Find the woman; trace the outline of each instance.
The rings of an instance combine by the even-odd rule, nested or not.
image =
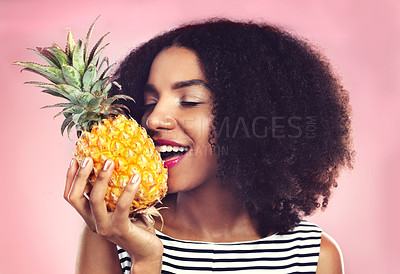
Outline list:
[[[233,22],[225,19],[217,19],[181,27],[156,37],[132,51],[119,67],[116,76],[124,91],[135,99],[136,105],[130,105],[131,115],[143,125],[158,146],[169,144],[189,149],[184,155],[161,154],[169,167],[168,194],[163,201],[164,228],[158,219],[153,227],[146,219],[131,223],[128,217],[128,209],[140,182],[140,177],[135,175],[118,202],[118,209],[113,213],[106,213],[104,202],[105,189],[113,170],[113,163],[105,167],[99,176],[88,201],[83,194],[84,186],[92,168],[91,158],[79,167],[73,160],[67,174],[65,198],[83,217],[87,225],[83,231],[77,265],[77,273],[121,273],[121,268],[128,273],[174,273],[202,271],[254,273],[343,273],[342,257],[338,245],[317,226],[301,220],[319,207],[325,208],[341,168],[351,165],[352,157],[348,97],[323,57],[302,40],[276,27],[262,24]]]

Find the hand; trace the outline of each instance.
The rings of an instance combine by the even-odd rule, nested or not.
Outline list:
[[[89,200],[84,194],[88,178],[93,168],[93,163],[92,159],[88,157],[83,160],[80,167],[74,159],[68,169],[64,193],[64,197],[76,210],[82,217],[90,229],[101,237],[120,246],[127,251],[137,264],[161,264],[161,260],[163,251],[163,245],[159,238],[155,235],[153,225],[143,217],[133,223],[129,217],[129,209],[140,184],[140,175],[133,176],[120,197],[118,201],[114,212],[108,212],[106,205],[104,200],[109,182],[114,169],[114,164],[112,160],[107,160],[103,168],[99,173],[91,191]]]

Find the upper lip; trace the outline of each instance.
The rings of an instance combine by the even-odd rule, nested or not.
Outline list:
[[[156,139],[158,140],[154,140],[155,145],[158,146],[166,145],[178,147],[184,147],[186,146],[179,143],[169,140],[163,139]]]

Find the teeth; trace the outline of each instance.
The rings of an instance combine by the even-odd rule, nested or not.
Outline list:
[[[156,149],[160,152],[181,152],[188,151],[189,149],[189,147],[181,147],[165,145],[161,145],[163,146],[156,146]]]

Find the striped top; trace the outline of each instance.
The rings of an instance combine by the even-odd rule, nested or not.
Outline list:
[[[271,273],[275,274],[290,273],[315,273],[317,266],[319,255],[322,230],[316,225],[303,220],[292,230],[282,234],[275,234],[258,240],[226,243],[218,243],[180,240],[172,238],[156,230],[157,236],[163,241],[164,249],[162,268],[162,273],[212,273],[216,272],[221,273]],[[130,274],[131,260],[128,253],[119,247],[118,252],[121,265],[124,274]]]

